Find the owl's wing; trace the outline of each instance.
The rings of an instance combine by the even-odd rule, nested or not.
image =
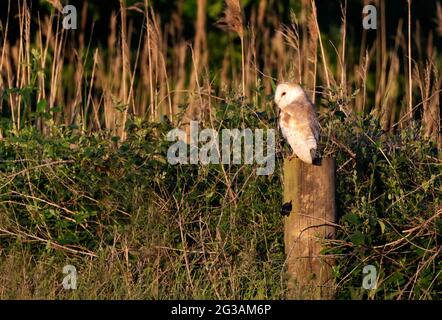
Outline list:
[[[284,108],[284,112],[288,114],[294,121],[296,126],[305,131],[305,134],[308,135],[312,134],[315,138],[315,140],[319,141],[319,123],[317,118],[316,111],[314,105],[310,101],[306,100],[301,102],[294,102],[290,105]]]
[[[313,104],[306,101],[304,102],[295,102],[284,108],[280,116],[280,122],[281,130],[296,155],[303,161],[311,164],[316,154],[317,145],[319,138],[319,125]]]

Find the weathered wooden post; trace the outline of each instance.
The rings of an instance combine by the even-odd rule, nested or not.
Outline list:
[[[285,232],[285,244],[288,284],[287,299],[331,299],[334,295],[334,285],[331,272],[332,259],[320,254],[322,247],[322,239],[335,237],[336,212],[335,207],[335,160],[331,158],[325,158],[315,165],[309,165],[295,158],[290,160],[284,159],[284,201],[287,212],[291,209],[290,215],[286,216],[284,224]]]

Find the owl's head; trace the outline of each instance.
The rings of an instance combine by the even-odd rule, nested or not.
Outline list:
[[[284,109],[285,107],[289,105],[293,102],[302,97],[306,97],[305,91],[304,91],[300,85],[294,84],[284,83],[280,83],[276,88],[276,90],[274,100],[277,105],[280,109]]]

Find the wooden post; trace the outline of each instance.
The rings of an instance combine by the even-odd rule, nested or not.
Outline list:
[[[284,201],[286,214],[291,210],[284,223],[285,233],[285,247],[288,283],[287,299],[332,299],[334,295],[334,286],[331,267],[333,260],[320,254],[322,248],[321,239],[334,238],[336,229],[332,225],[336,223],[335,196],[335,160],[331,158],[322,159],[318,165],[309,165],[296,158],[290,160],[284,159]]]

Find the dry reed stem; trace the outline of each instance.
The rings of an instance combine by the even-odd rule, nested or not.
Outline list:
[[[436,18],[437,28],[436,30],[440,37],[441,36],[442,38],[442,7],[441,3],[438,2],[436,5]]]
[[[244,26],[243,15],[241,7],[239,0],[225,0],[226,5],[223,13],[224,15],[217,21],[217,25],[221,28],[227,31],[231,31],[237,33],[240,39],[241,43],[242,71],[242,85],[243,97],[247,96],[246,95],[245,63],[244,32]]]
[[[317,31],[319,43],[320,44],[321,54],[323,65],[326,81],[327,89],[330,89],[330,81],[328,72],[328,68],[326,60],[324,48],[322,42],[321,35],[318,22],[317,15],[315,0],[312,0],[311,3],[313,19]]]
[[[407,0],[408,8],[408,48],[407,46],[408,52],[408,105],[410,121],[413,119],[413,111],[412,88],[412,63],[411,42],[411,1],[413,0]]]

